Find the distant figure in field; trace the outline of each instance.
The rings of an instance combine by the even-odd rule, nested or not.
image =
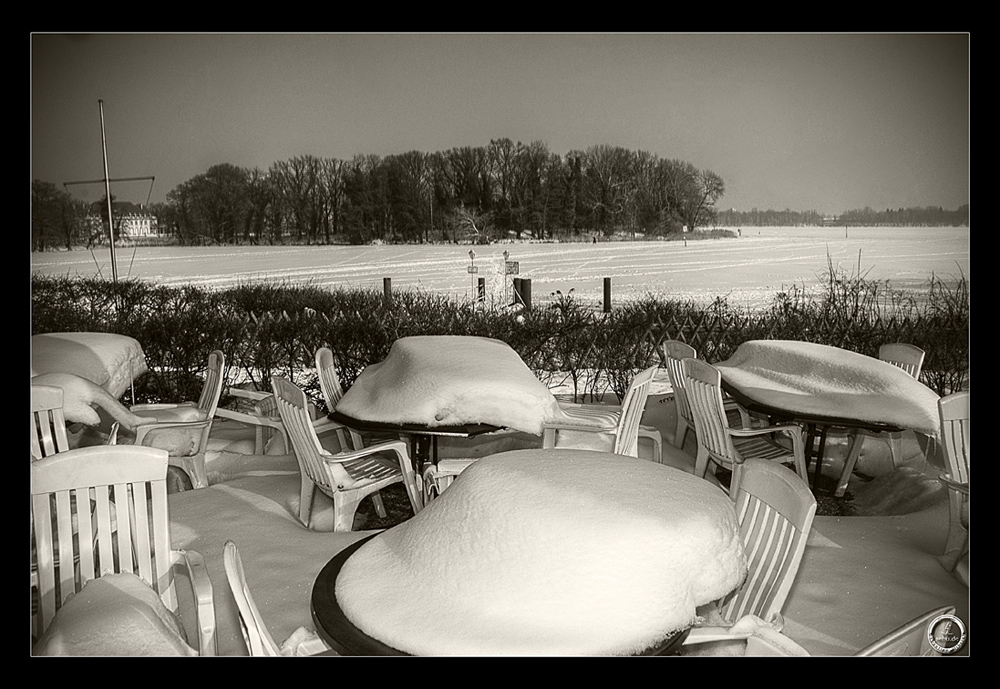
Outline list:
[[[593,238],[593,244],[596,244],[597,242],[597,238],[595,235]]]

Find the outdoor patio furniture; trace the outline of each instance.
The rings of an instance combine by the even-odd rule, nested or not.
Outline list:
[[[251,656],[281,656],[280,649],[266,627],[247,585],[242,562],[237,545],[231,540],[227,540],[224,546],[224,564],[227,580],[238,609],[242,634]]]
[[[908,622],[858,651],[854,656],[926,656],[939,657],[944,655],[932,647],[928,638],[930,630],[929,626],[938,618],[945,615],[953,615],[955,611],[955,606],[944,606],[925,613]]]
[[[695,430],[693,415],[684,391],[683,359],[688,358],[697,359],[697,353],[693,346],[677,340],[666,340],[659,346],[671,384],[677,419],[677,424],[674,439],[674,445],[679,448],[683,448],[688,430]],[[739,414],[739,427],[747,428],[751,427],[752,421],[749,413],[724,394],[724,406],[727,412],[728,425],[736,424],[736,414]]]
[[[948,487],[949,499],[949,530],[944,552],[950,561],[954,559],[953,572],[963,558],[968,559],[970,531],[969,515],[970,492],[970,391],[961,391],[939,399],[938,405],[941,422],[941,438],[948,469],[939,479]]]
[[[749,412],[787,423],[795,423],[805,427],[806,465],[815,460],[813,491],[818,490],[828,434],[859,431],[871,431],[877,433],[910,430],[928,435],[937,435],[940,424],[936,408],[937,394],[897,367],[869,356],[832,346],[802,341],[772,340],[751,340],[741,344],[730,358],[716,365],[722,376],[722,388]],[[841,495],[851,474],[842,472],[834,494]]]
[[[673,397],[676,413],[676,429],[674,439],[674,447],[683,448],[688,430],[694,430],[694,419],[684,391],[684,384],[682,360],[686,358],[697,358],[696,350],[688,344],[674,340],[670,340],[662,343],[660,347],[673,391]]]
[[[743,464],[743,474],[735,496],[735,506],[748,563],[748,573],[742,585],[719,602],[717,612],[729,626],[747,615],[753,615],[780,631],[782,626],[781,611],[798,570],[816,511],[816,501],[807,484],[787,468],[764,459],[748,458]],[[724,631],[710,626],[692,628],[685,645],[707,640]]]
[[[254,455],[264,455],[272,438],[277,437],[281,440],[281,450],[279,454],[287,454],[290,450],[286,433],[280,419],[273,393],[229,387],[227,394],[234,398],[246,400],[251,407],[249,411],[243,411],[217,407],[215,416],[239,423],[254,429]]]
[[[631,382],[622,401],[620,411],[610,413],[596,414],[586,409],[589,405],[579,405],[574,409],[562,408],[564,420],[546,422],[543,426],[543,448],[576,447],[585,446],[575,442],[564,442],[560,444],[559,436],[564,432],[589,434],[594,433],[613,437],[613,453],[638,457],[638,441],[640,421],[653,378],[657,370],[655,365],[636,375]],[[657,430],[654,442],[659,445],[659,434]]]
[[[38,459],[69,449],[65,418],[63,414],[63,389],[55,386],[31,385],[31,456]]]
[[[333,412],[344,393],[336,369],[336,363],[333,351],[326,347],[319,347],[315,354],[315,364],[321,390],[328,412]],[[356,429],[335,423],[331,427],[336,433],[341,449],[360,449],[365,445],[362,436]],[[328,431],[324,424],[330,423],[329,417],[324,417],[316,424],[317,432],[322,434]]]
[[[860,454],[866,436],[881,437],[885,438],[889,446],[892,463],[894,468],[898,467],[902,460],[902,437],[900,432],[892,431],[881,433],[872,433],[861,430],[856,430],[848,434],[850,438],[848,452],[837,493],[838,496],[843,494]],[[926,353],[916,346],[904,343],[890,343],[879,346],[878,360],[891,364],[904,371],[918,381]]]
[[[205,381],[198,402],[147,404],[132,406],[131,411],[136,415],[153,419],[151,423],[141,425],[136,428],[134,444],[166,448],[170,456],[169,464],[182,469],[191,480],[194,489],[203,488],[209,486],[205,463],[205,453],[223,384],[225,357],[221,351],[215,350],[209,355]]]
[[[696,359],[688,358],[682,361],[685,391],[693,414],[698,442],[695,475],[704,477],[711,466],[719,465],[733,471],[729,494],[737,495],[743,463],[751,457],[779,463],[793,462],[796,472],[808,486],[808,475],[801,426],[791,423],[752,428],[733,428],[728,425],[723,402],[721,373],[716,367]],[[774,434],[781,434],[791,440],[791,450],[765,438]]]
[[[31,463],[32,516],[38,572],[38,613],[35,632],[42,634],[62,605],[90,580],[109,574],[132,571],[156,592],[168,610],[178,613],[177,573],[192,586],[199,652],[203,655],[216,654],[214,601],[212,587],[199,552],[171,549],[166,482],[167,452],[156,448],[125,446],[98,446],[65,451]]]
[[[383,518],[386,514],[378,490],[394,483],[403,483],[415,514],[420,510],[421,502],[405,443],[397,440],[374,443],[364,448],[332,454],[322,447],[308,410],[308,402],[304,392],[288,380],[279,376],[272,376],[272,385],[282,421],[299,465],[301,479],[299,519],[309,529],[315,491],[320,490],[334,500],[334,531],[351,531],[353,524],[354,516],[360,501],[368,495],[372,496],[378,515]],[[395,461],[385,458],[382,454],[395,455]]]

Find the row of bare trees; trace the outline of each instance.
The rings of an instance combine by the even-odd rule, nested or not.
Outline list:
[[[725,187],[720,176],[682,161],[662,159],[646,152],[601,145],[559,156],[541,142],[522,144],[503,137],[484,147],[461,147],[434,153],[415,151],[390,156],[358,155],[348,161],[307,155],[273,163],[268,170],[239,168],[230,164],[219,164],[176,187],[154,212],[185,244],[203,241],[256,243],[349,241],[355,243],[375,242],[490,241],[528,233],[538,238],[585,234],[609,235],[618,232],[658,234],[707,224]]]
[[[524,144],[501,137],[482,147],[460,147],[433,153],[414,151],[390,156],[358,155],[349,161],[305,155],[274,163],[266,170],[219,163],[170,190],[166,202],[149,207],[157,218],[160,230],[176,236],[183,243],[327,243],[335,241],[369,242],[493,241],[527,233],[537,238],[624,233],[657,235],[711,224],[715,203],[725,191],[721,177],[680,160],[663,159],[651,153],[601,144],[560,156],[539,141]]]

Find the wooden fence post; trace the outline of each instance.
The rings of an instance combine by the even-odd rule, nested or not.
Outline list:
[[[610,313],[611,311],[612,300],[611,279],[610,277],[605,277],[603,281],[604,305],[604,313]]]
[[[391,278],[387,277],[383,277],[383,286],[384,296],[387,300],[391,299],[392,293],[391,282]]]
[[[521,297],[525,310],[531,310],[531,279],[523,278],[521,281]]]

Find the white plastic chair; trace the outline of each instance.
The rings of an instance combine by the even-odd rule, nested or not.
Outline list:
[[[179,450],[177,456],[170,456],[169,465],[181,468],[190,478],[193,488],[204,488],[209,485],[205,464],[205,454],[223,385],[225,358],[221,351],[215,350],[209,355],[205,381],[198,402],[142,404],[131,407],[131,411],[138,416],[149,417],[154,421],[136,427],[134,444],[156,447],[167,444],[171,447],[189,442],[190,446]]]
[[[386,513],[378,492],[382,487],[403,482],[415,514],[419,512],[422,502],[417,488],[409,455],[404,442],[397,440],[376,443],[364,448],[332,454],[322,447],[308,410],[308,402],[304,392],[289,381],[279,376],[272,376],[272,384],[280,415],[299,465],[301,477],[299,516],[301,522],[308,528],[310,524],[315,490],[320,490],[334,500],[334,531],[351,531],[357,506],[364,497],[372,495],[378,516],[384,517]],[[382,454],[394,456],[396,461],[385,458]]]
[[[577,409],[561,407],[567,420],[555,422],[548,422],[543,425],[543,448],[553,448],[560,447],[558,437],[560,431],[565,431],[608,434],[615,436],[613,453],[637,457],[640,422],[653,378],[657,370],[655,366],[647,369],[634,377],[622,401],[619,411],[606,411],[598,409],[586,409],[597,405],[576,405]],[[655,447],[660,447],[659,432],[655,431]]]
[[[945,606],[930,611],[917,617],[868,645],[853,655],[866,657],[875,656],[919,656],[940,657],[944,655],[931,646],[928,637],[928,627],[938,616],[955,613],[955,606]]]
[[[236,544],[228,539],[224,546],[224,564],[227,580],[238,609],[243,636],[251,656],[281,656],[281,651],[266,627],[247,585],[242,561]]]
[[[744,462],[742,479],[735,495],[735,506],[748,564],[748,572],[743,584],[719,602],[717,611],[728,627],[750,614],[780,631],[783,625],[781,611],[798,570],[816,511],[816,501],[807,484],[786,467],[766,460],[750,458]],[[718,640],[728,634],[726,627],[694,627],[684,645]]]
[[[215,617],[212,585],[199,552],[171,549],[166,481],[167,452],[158,448],[127,446],[97,446],[64,451],[30,463],[32,519],[37,566],[38,606],[36,633],[42,634],[60,607],[90,580],[104,575],[131,571],[154,589],[170,612],[178,612],[176,584],[178,570],[193,588],[199,652],[203,655],[216,655]]]
[[[682,361],[685,391],[693,414],[698,442],[695,475],[704,477],[710,466],[719,465],[732,470],[730,494],[735,495],[739,487],[742,464],[750,458],[765,459],[779,464],[791,462],[808,491],[808,476],[804,453],[805,447],[802,428],[795,423],[751,428],[733,428],[728,425],[722,397],[721,374],[717,368],[705,362],[689,358]],[[791,439],[792,449],[765,440],[763,436],[781,433]]]
[[[948,469],[947,473],[940,476],[941,481],[948,487],[949,497],[949,531],[944,552],[967,551],[969,546],[969,516],[968,512],[970,496],[970,391],[961,391],[939,399],[938,404],[941,427],[941,438]]]
[[[844,466],[834,494],[839,498],[844,495],[866,437],[883,437],[888,444],[893,467],[897,468],[902,460],[902,433],[883,433],[875,434],[858,430],[849,433],[848,451]],[[924,350],[906,343],[888,343],[880,346],[878,357],[880,361],[894,365],[907,373],[915,379],[919,379],[925,355]]]
[[[315,363],[320,386],[328,411],[333,412],[344,393],[336,369],[336,361],[332,350],[326,347],[320,347],[315,354]],[[318,433],[322,435],[332,430],[336,433],[341,449],[356,450],[364,448],[364,442],[360,433],[353,429],[333,422],[325,418],[319,420],[314,423]]]

